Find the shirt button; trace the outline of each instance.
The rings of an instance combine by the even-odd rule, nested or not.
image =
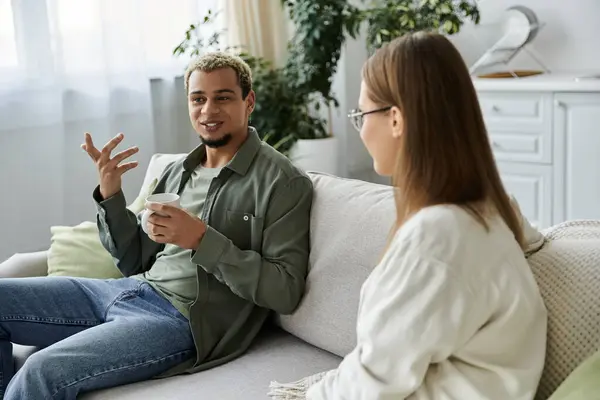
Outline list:
[[[243,217],[244,221],[248,221],[249,219],[250,218],[246,215]]]

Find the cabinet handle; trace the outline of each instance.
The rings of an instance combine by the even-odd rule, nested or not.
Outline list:
[[[566,107],[565,103],[559,100],[555,100],[554,102],[556,107],[564,108]]]
[[[492,146],[495,150],[496,149],[500,150],[502,147],[498,142],[494,141],[492,141]]]

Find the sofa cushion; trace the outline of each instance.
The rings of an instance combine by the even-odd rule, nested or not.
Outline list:
[[[15,366],[17,370],[21,368],[24,364],[27,358],[37,351],[36,347],[31,346],[13,345],[13,355],[15,362]]]
[[[184,153],[174,154],[169,154],[157,153],[152,156],[148,167],[141,187],[143,188],[149,185],[152,181],[154,179],[160,178],[164,170],[169,163],[174,162],[183,158],[188,155]]]
[[[100,242],[98,229],[95,222],[86,221],[74,226],[51,226],[51,243],[48,253],[48,276],[64,276],[101,279],[120,278],[122,275],[111,256],[105,249]]]
[[[536,399],[547,399],[573,370],[600,348],[600,303],[597,298],[600,291],[600,221],[569,221],[550,228],[544,231],[546,242],[542,248],[528,259],[537,281],[548,311],[548,330],[546,360]]]
[[[99,233],[96,222],[85,221],[75,226],[51,226],[51,243],[48,253],[48,276],[64,276],[103,279],[116,279],[123,276],[109,253],[100,242]],[[157,182],[155,177],[147,186],[143,186],[137,198],[128,206],[129,210],[136,214],[140,213],[145,208],[145,200],[155,189]]]
[[[338,357],[309,345],[278,329],[274,331],[262,333],[256,342],[245,355],[227,364],[205,371],[190,375],[183,375],[165,379],[147,381],[89,393],[81,396],[81,400],[137,400],[141,399],[168,400],[174,399],[181,400],[213,399],[226,400],[266,400],[271,380],[294,381],[308,375],[333,368],[341,361]]]
[[[549,400],[588,400],[597,398],[600,391],[600,350],[599,350],[577,367],[559,387],[552,395]]]
[[[311,215],[311,249],[306,289],[303,299],[292,316],[278,316],[278,323],[287,331],[311,344],[343,357],[354,348],[356,341],[355,325],[361,286],[380,258],[395,217],[395,212],[392,187],[388,186],[347,179],[316,173],[309,173],[314,185],[314,197]]]

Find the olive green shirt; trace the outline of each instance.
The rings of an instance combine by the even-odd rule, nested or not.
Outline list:
[[[166,244],[164,250],[158,253],[155,262],[149,270],[133,277],[146,281],[169,301],[189,320],[189,307],[196,298],[197,288],[196,266],[191,259],[192,251],[172,244]],[[219,174],[221,168],[206,168],[199,166],[193,172],[180,197],[180,206],[187,211],[195,215],[201,215],[206,197],[212,180]]]
[[[292,313],[299,303],[304,291],[309,258],[309,228],[313,191],[311,179],[298,169],[284,156],[262,141],[254,129],[249,127],[248,137],[232,159],[211,182],[203,208],[201,217],[207,224],[207,230],[198,247],[190,256],[196,268],[197,288],[196,298],[190,308],[190,325],[196,347],[196,357],[165,373],[161,377],[187,372],[195,372],[225,363],[244,353],[257,335],[271,311],[283,314]],[[149,271],[164,246],[151,240],[141,229],[139,218],[127,209],[124,194],[120,192],[104,200],[96,187],[94,194],[98,212],[97,219],[101,242],[114,258],[118,267],[126,277]],[[201,145],[190,153],[185,159],[169,164],[160,178],[154,193],[171,192],[181,194],[193,172],[205,157],[205,147]]]

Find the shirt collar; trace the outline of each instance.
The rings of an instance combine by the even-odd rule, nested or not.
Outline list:
[[[255,128],[249,126],[247,139],[245,141],[240,147],[230,162],[225,167],[242,176],[246,174],[260,147],[262,142]],[[189,172],[195,170],[205,158],[206,150],[205,145],[201,144],[188,154],[183,163],[184,169]]]

